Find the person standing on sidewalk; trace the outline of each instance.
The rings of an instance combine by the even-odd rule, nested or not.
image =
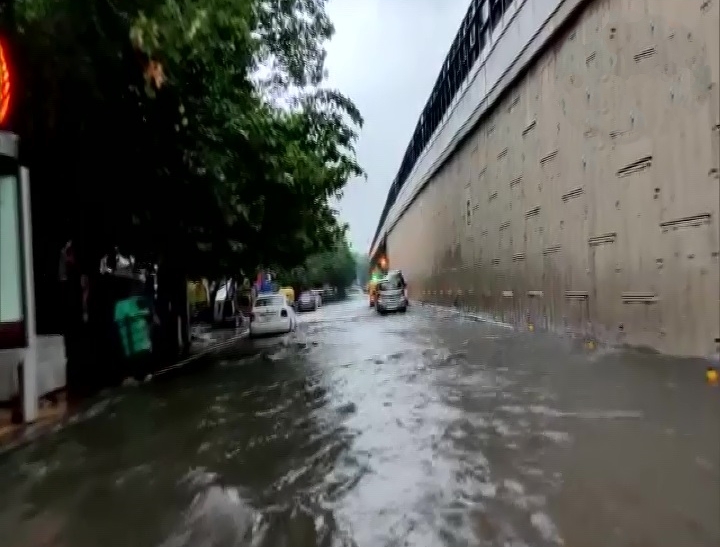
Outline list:
[[[61,296],[61,303],[60,310],[66,362],[66,382],[69,398],[73,398],[82,387],[83,383],[82,375],[84,347],[83,333],[88,317],[87,301],[88,297],[88,277],[81,273],[78,261],[77,250],[74,242],[71,238],[63,247],[60,254],[59,269],[59,276]]]

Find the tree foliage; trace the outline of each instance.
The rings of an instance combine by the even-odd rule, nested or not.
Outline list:
[[[331,249],[309,256],[302,265],[293,268],[280,274],[280,282],[301,289],[319,288],[328,285],[337,289],[342,292],[356,280],[356,257],[351,251],[344,237],[336,241]]]
[[[325,43],[334,30],[325,12],[325,0],[128,0],[17,0],[15,49],[23,90],[16,125],[33,178],[35,217],[52,228],[40,234],[45,256],[53,256],[68,235],[84,234],[89,256],[103,253],[107,245],[118,243],[131,253],[154,260],[161,256],[182,257],[187,270],[207,274],[271,264],[289,268],[342,239],[345,227],[339,224],[328,201],[340,195],[348,179],[363,173],[355,158],[354,143],[363,120],[352,102],[340,92],[323,88]]]

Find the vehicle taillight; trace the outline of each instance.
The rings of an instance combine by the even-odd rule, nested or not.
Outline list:
[[[288,315],[287,310],[283,309],[282,311],[281,309],[281,317],[287,317]]]

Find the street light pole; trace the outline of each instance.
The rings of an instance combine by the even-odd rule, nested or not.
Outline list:
[[[21,200],[23,264],[24,268],[24,305],[27,344],[23,369],[23,414],[26,422],[34,422],[38,416],[38,353],[36,321],[33,251],[31,201],[29,171],[26,167],[20,167],[20,179],[19,183]]]

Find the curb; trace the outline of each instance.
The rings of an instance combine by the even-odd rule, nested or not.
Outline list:
[[[194,353],[182,360],[174,364],[159,370],[152,374],[152,378],[176,370],[212,353],[221,350],[234,344],[243,339],[248,337],[249,333],[249,329],[246,329],[241,332],[233,336],[226,340],[212,344]]]
[[[473,321],[492,325],[510,330],[516,330],[516,327],[510,324],[498,321],[488,315],[466,311],[449,306],[445,306],[419,301],[414,301],[413,304],[418,306],[430,308],[436,311],[449,312],[454,315],[460,316]]]
[[[498,321],[486,314],[482,314],[461,310],[450,306],[446,306],[418,301],[413,301],[413,304],[422,307],[430,308],[436,311],[448,312],[454,315],[459,316],[477,322],[488,324],[509,330],[513,330],[518,331],[523,329],[514,325]],[[613,348],[623,348],[623,346],[596,339],[591,337],[582,336],[575,338],[583,341],[586,349],[593,350],[600,347]],[[720,350],[716,353],[705,357],[696,357],[706,362],[708,366],[715,367],[720,367]],[[677,357],[684,358],[684,356],[678,356],[663,354],[659,354],[665,357]],[[556,336],[563,337],[562,333],[551,331]],[[631,345],[628,349],[633,349]]]
[[[52,419],[36,422],[23,426],[13,433],[7,435],[5,439],[0,439],[0,457],[14,450],[31,443],[46,435],[48,435],[60,429],[69,423],[73,415],[70,411],[65,410],[62,414]]]
[[[5,439],[0,438],[0,457],[61,429],[72,422],[77,412],[67,410],[54,418],[25,425],[15,433],[10,435]],[[180,361],[172,365],[159,370],[152,374],[152,380],[156,377],[178,369],[210,354],[230,346],[247,337],[249,333],[249,328],[226,340],[210,345]]]

